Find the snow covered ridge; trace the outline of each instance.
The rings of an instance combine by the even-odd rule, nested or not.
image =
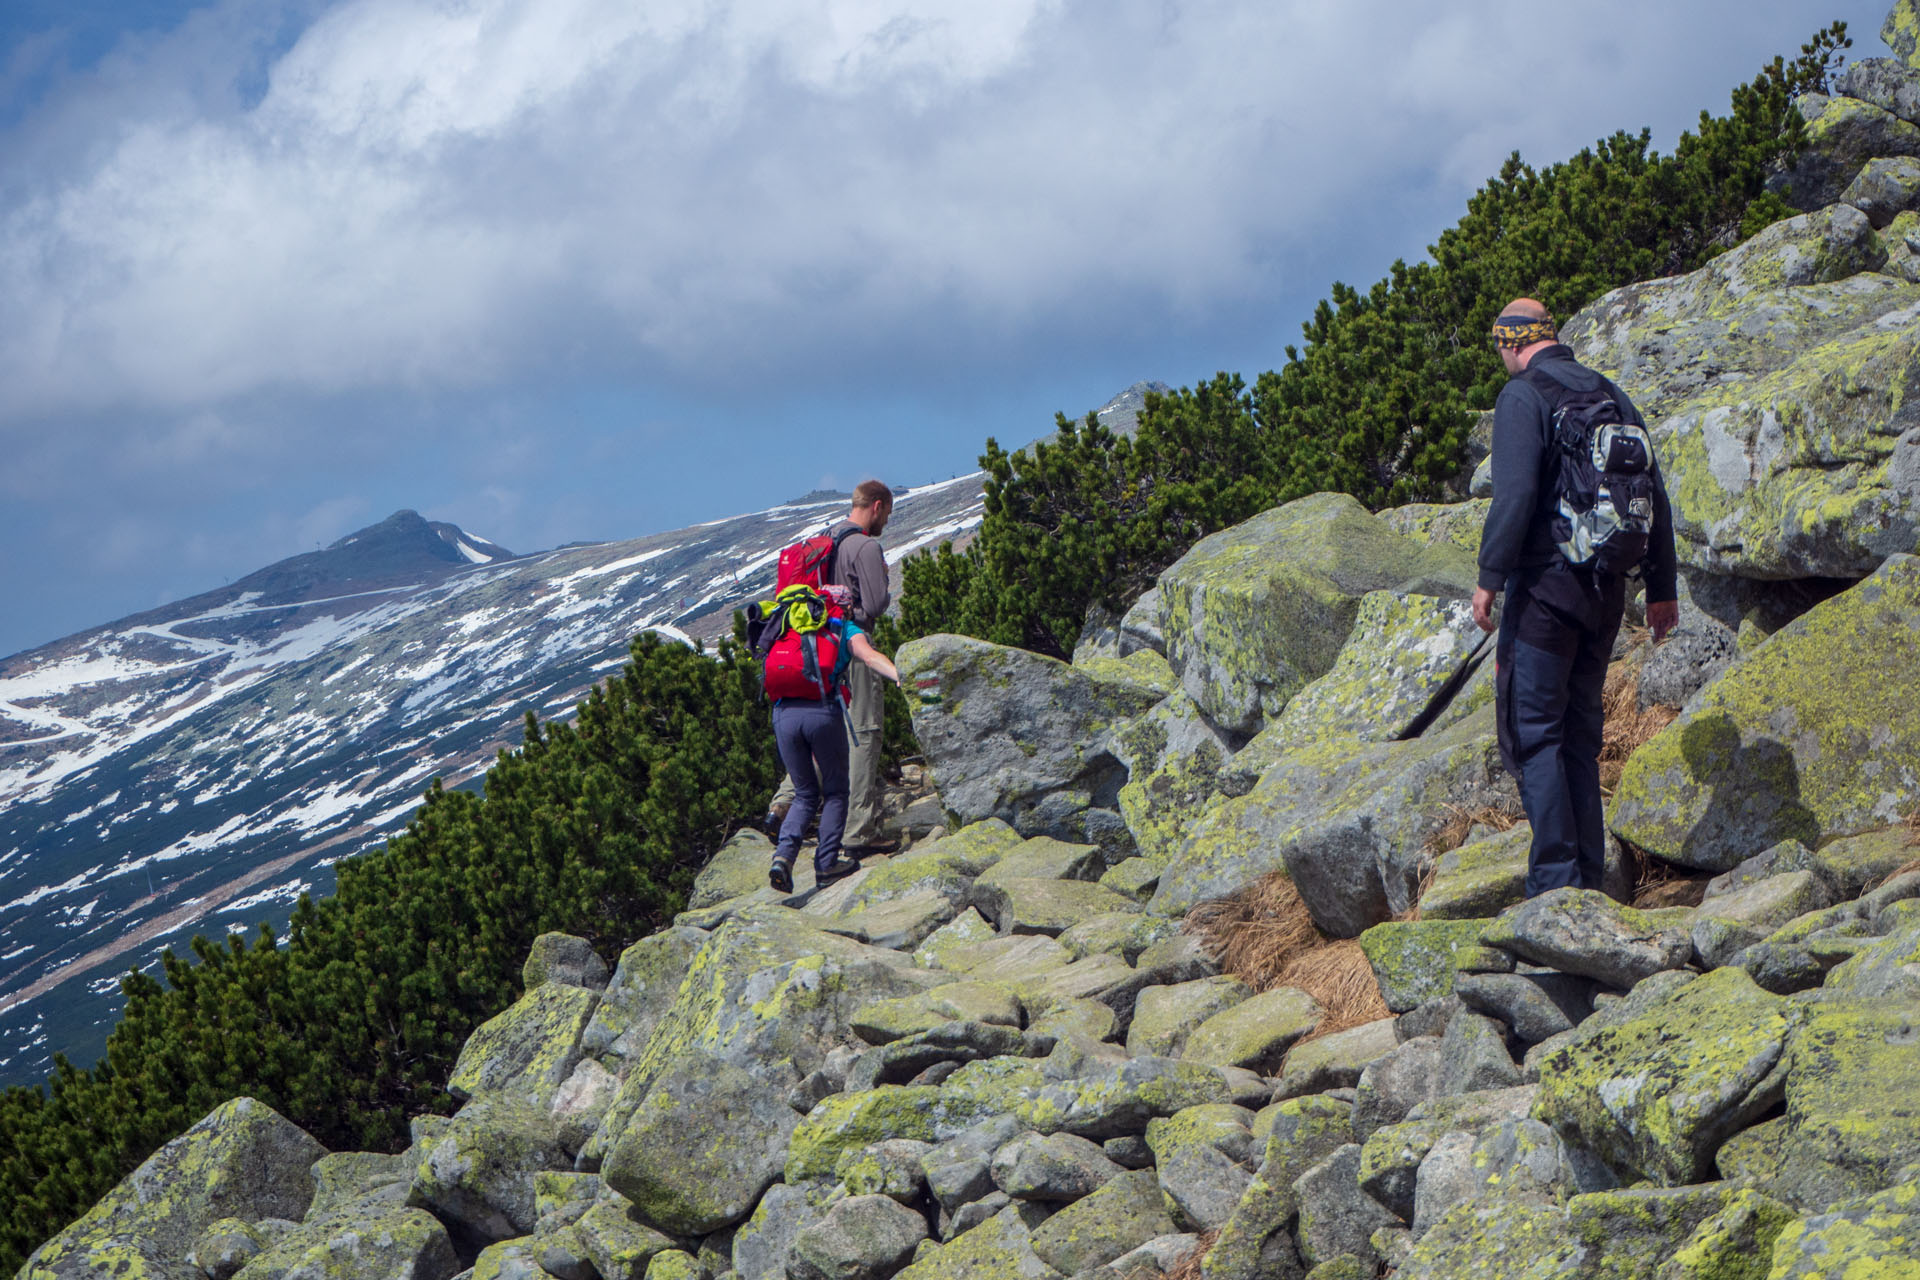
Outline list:
[[[779,549],[839,519],[845,500],[778,507],[649,537],[517,557],[483,538],[404,512],[318,552],[266,568],[232,586],[0,661],[0,1066],[0,1085],[38,1082],[56,1050],[90,1063],[119,1012],[118,975],[199,933],[284,926],[300,893],[331,891],[333,864],[397,834],[433,775],[452,785],[479,777],[500,747],[517,745],[523,712],[565,715],[593,683],[619,670],[633,635],[649,630],[685,641],[728,633],[736,607],[770,591]],[[902,493],[884,540],[891,561],[971,531],[982,517],[981,477],[976,473]]]

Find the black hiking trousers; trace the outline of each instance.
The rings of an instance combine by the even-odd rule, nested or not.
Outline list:
[[[1524,892],[1529,899],[1560,887],[1603,888],[1605,861],[1604,803],[1598,769],[1604,726],[1602,696],[1610,655],[1623,617],[1625,578],[1559,562],[1518,570],[1507,579],[1496,653],[1497,730],[1504,765],[1517,781],[1533,834]]]

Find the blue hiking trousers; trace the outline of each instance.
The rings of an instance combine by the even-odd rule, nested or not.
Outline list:
[[[1529,899],[1559,887],[1603,888],[1605,860],[1604,804],[1598,766],[1604,723],[1602,697],[1608,664],[1624,608],[1625,579],[1558,562],[1548,566],[1523,569],[1508,577],[1498,639],[1496,692],[1499,740],[1504,764],[1517,780],[1533,835],[1525,891]]]
[[[809,824],[818,811],[819,822],[815,861],[816,870],[831,865],[838,856],[846,825],[849,800],[849,749],[841,699],[835,697],[824,700],[782,699],[774,703],[772,717],[779,751],[794,789],[794,799],[781,826],[774,859],[791,868]]]

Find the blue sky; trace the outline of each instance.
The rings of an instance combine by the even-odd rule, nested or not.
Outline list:
[[[1416,257],[1511,149],[1547,163],[1617,128],[1650,126],[1663,147],[1761,64],[1836,16],[1851,23],[1857,56],[1879,56],[1884,0],[1620,0],[1606,6],[1415,0],[246,0],[221,3],[8,0],[0,25],[0,655],[207,588],[411,506],[519,550],[643,535],[876,475],[909,485],[971,469],[985,437],[1025,442],[1140,378],[1176,383],[1273,367],[1330,281],[1371,282],[1398,256]]]

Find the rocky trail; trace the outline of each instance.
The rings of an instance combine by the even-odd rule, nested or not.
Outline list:
[[[1679,516],[1684,626],[1658,649],[1629,634],[1615,653],[1608,887],[1522,898],[1529,833],[1494,746],[1491,664],[1467,610],[1485,498],[1372,513],[1339,494],[1307,497],[1201,541],[1122,617],[1092,618],[1071,664],[954,635],[917,640],[898,655],[926,765],[889,803],[908,848],[827,889],[768,890],[766,837],[744,830],[705,868],[684,914],[611,958],[563,934],[542,937],[527,960],[524,997],[473,1034],[448,1081],[458,1113],[416,1116],[404,1153],[334,1153],[248,1098],[223,1104],[28,1261],[21,1280],[139,1274],[175,1280],[453,1280],[1148,1280],[1896,1280],[1920,1276],[1920,646],[1920,429],[1906,395],[1920,373],[1920,70],[1884,59],[1849,67],[1834,98],[1804,101],[1814,145],[1789,180],[1807,208],[1691,275],[1618,290],[1568,322],[1568,341],[1642,398]]]

